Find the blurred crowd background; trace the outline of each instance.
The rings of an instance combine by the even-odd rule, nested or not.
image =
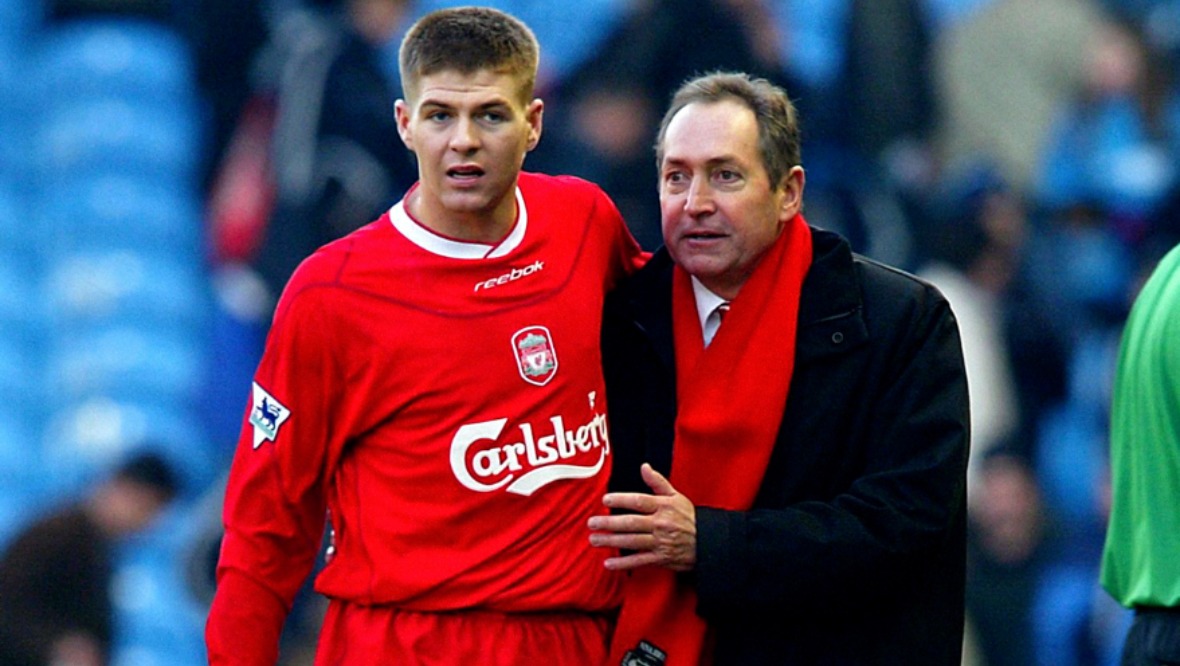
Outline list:
[[[1180,0],[502,0],[485,2],[525,19],[543,44],[539,93],[546,101],[544,138],[525,168],[584,176],[614,197],[640,243],[653,250],[660,239],[652,140],[670,92],[689,75],[722,68],[755,72],[786,86],[802,112],[807,219],[847,235],[857,251],[924,276],[944,290],[961,322],[973,410],[967,664],[1113,665],[1130,617],[1098,588],[1097,573],[1108,504],[1106,424],[1116,345],[1128,307],[1147,271],[1180,236]],[[296,264],[314,248],[375,218],[413,183],[416,168],[397,137],[392,102],[400,94],[395,49],[406,27],[427,10],[470,2],[430,0],[0,0],[0,550],[32,522],[90,493],[128,457],[150,451],[175,470],[178,494],[146,528],[118,540],[115,551],[113,665],[205,664],[202,634],[218,540],[220,495],[276,295]],[[285,663],[305,663],[321,605],[311,594],[298,606],[286,634]]]

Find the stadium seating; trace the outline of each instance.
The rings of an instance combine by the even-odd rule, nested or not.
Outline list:
[[[79,173],[119,173],[191,187],[195,180],[200,151],[199,132],[194,113],[176,105],[139,102],[115,96],[105,95],[80,98],[50,107],[33,141],[33,158],[42,178],[52,179]]]
[[[39,210],[39,223],[46,235],[52,237],[54,251],[119,247],[168,256],[189,266],[198,265],[204,254],[200,203],[191,193],[190,189],[168,184],[168,179],[146,178],[137,174],[107,171],[99,174],[72,174],[55,179],[55,194]]]
[[[111,471],[120,460],[137,451],[148,449],[164,455],[172,463],[180,478],[182,495],[189,498],[208,485],[218,474],[199,425],[194,417],[179,405],[98,395],[83,400],[65,401],[47,423],[41,456],[45,466],[55,471],[47,489],[60,494],[75,493]]]
[[[147,101],[172,103],[190,107],[195,104],[194,72],[192,58],[184,39],[174,30],[159,22],[123,17],[119,18],[78,18],[45,26],[39,38],[36,53],[38,86],[42,99],[87,98],[113,95],[132,103]]]
[[[126,15],[79,16],[43,22],[39,0],[0,0],[0,397],[0,546],[43,510],[80,495],[131,453],[147,447],[166,455],[180,476],[182,495],[169,511],[171,518],[123,545],[117,561],[115,666],[185,666],[205,663],[201,631],[203,611],[184,588],[178,540],[190,499],[202,493],[223,472],[208,440],[201,393],[208,384],[211,322],[199,171],[203,158],[205,110],[198,98],[192,54],[181,32],[161,21],[140,20]]]
[[[192,265],[160,252],[101,247],[64,253],[48,262],[42,296],[49,322],[57,328],[75,328],[102,322],[123,321],[139,326],[163,326],[193,335],[201,335],[208,318],[207,282],[201,272]]]

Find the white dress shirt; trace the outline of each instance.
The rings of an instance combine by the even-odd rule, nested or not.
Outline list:
[[[705,347],[710,344],[721,323],[721,314],[717,308],[730,302],[708,289],[695,277],[691,277],[698,317],[700,321]]]

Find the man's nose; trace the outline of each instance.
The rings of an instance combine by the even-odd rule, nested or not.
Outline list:
[[[458,152],[467,153],[471,152],[479,147],[479,140],[478,129],[472,119],[464,117],[460,117],[455,124],[453,133],[450,142],[450,148]]]
[[[685,212],[693,217],[712,213],[715,209],[715,204],[712,191],[707,182],[702,179],[694,179],[688,189],[685,201]]]

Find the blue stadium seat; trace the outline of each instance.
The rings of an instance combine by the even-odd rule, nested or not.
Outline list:
[[[193,640],[178,643],[174,634],[155,635],[148,641],[116,643],[113,649],[110,666],[203,666],[207,664],[203,642],[197,642],[192,645],[185,645]]]
[[[45,309],[38,288],[41,278],[39,263],[25,252],[10,250],[0,245],[0,336],[25,346],[34,345],[40,338],[44,322]]]
[[[42,467],[40,457],[40,448],[33,429],[18,411],[0,406],[0,551],[12,535],[34,516],[38,497],[41,490]],[[4,371],[0,358],[0,372]]]
[[[89,177],[80,176],[57,180],[49,199],[37,208],[44,229],[54,238],[55,250],[123,246],[154,253],[166,253],[170,256],[195,264],[203,259],[203,224],[202,211],[194,188],[175,187],[154,178],[135,177],[129,174],[112,173]]]
[[[24,130],[24,120],[27,116],[25,88],[24,64],[27,60],[20,49],[14,44],[5,44],[4,28],[0,27],[0,135],[3,139],[0,143],[0,178],[11,178],[20,174],[17,165],[23,163],[23,139],[27,134]],[[4,17],[0,15],[0,25],[3,27]],[[8,0],[0,0],[1,5]]]
[[[15,335],[9,335],[0,323],[0,396],[4,396],[0,405],[0,410],[16,414],[29,421],[36,421],[43,414],[42,409],[44,402],[42,374],[43,358],[33,344]]]
[[[33,140],[32,156],[48,195],[52,196],[57,189],[55,179],[88,174],[122,173],[171,184],[191,192],[197,185],[202,142],[200,125],[192,110],[180,105],[141,103],[117,96],[103,96],[94,98],[77,98],[69,103],[49,108]]]
[[[48,26],[43,30],[35,57],[40,97],[50,103],[63,99],[113,95],[132,100],[150,100],[190,106],[195,103],[195,74],[193,57],[182,35],[161,23],[129,17],[74,18],[73,20]]]
[[[0,0],[0,48],[5,47],[18,48],[23,47],[29,37],[29,33],[35,28],[41,17],[42,8],[40,0]]]
[[[187,331],[175,326],[150,326],[126,320],[112,320],[54,330],[47,358],[48,386],[51,394],[65,400],[75,400],[100,395],[130,397],[162,404],[191,404],[197,400],[207,372],[205,341],[199,332]]]
[[[11,248],[11,234],[18,233],[21,227],[18,213],[20,206],[18,199],[8,181],[0,181],[0,249]]]
[[[13,410],[6,407],[0,407],[0,488],[2,493],[16,485],[22,485],[25,480],[36,474],[39,446],[25,420],[18,410]],[[0,371],[7,370],[0,364]]]
[[[59,255],[48,262],[42,295],[50,326],[66,334],[75,327],[107,323],[127,322],[137,326],[150,325],[200,333],[207,325],[210,305],[207,280],[194,263],[175,259],[169,254],[121,249],[96,248]]]
[[[42,444],[42,457],[46,469],[53,470],[52,478],[48,480],[48,490],[56,494],[75,492],[112,472],[118,463],[134,452],[153,449],[172,462],[180,478],[182,495],[192,496],[204,489],[215,479],[218,469],[200,423],[192,414],[191,406],[115,399],[99,396],[84,401],[64,402],[49,419]]]
[[[6,548],[10,540],[16,536],[24,526],[37,516],[39,507],[37,498],[14,488],[6,488],[0,487],[0,551]]]
[[[207,609],[193,598],[184,581],[182,542],[175,536],[186,531],[185,524],[189,519],[187,502],[177,502],[165,511],[148,530],[126,541],[116,553],[116,572],[113,599],[117,620],[113,663],[131,666],[175,666],[204,664],[203,626]]]
[[[0,67],[0,138],[0,185],[12,195],[18,194],[31,189],[30,170],[32,166],[31,152],[34,116],[36,112],[26,98],[24,90],[27,86],[20,79],[20,72],[16,73],[17,80],[6,83],[2,80],[5,76],[3,69],[18,58],[10,58],[0,50],[0,61],[5,61]]]
[[[16,194],[14,186],[8,184],[7,180],[1,180],[0,185],[0,252],[23,252],[32,246],[29,238],[32,234],[29,221],[23,214],[23,200]],[[0,144],[7,143],[0,140]]]

